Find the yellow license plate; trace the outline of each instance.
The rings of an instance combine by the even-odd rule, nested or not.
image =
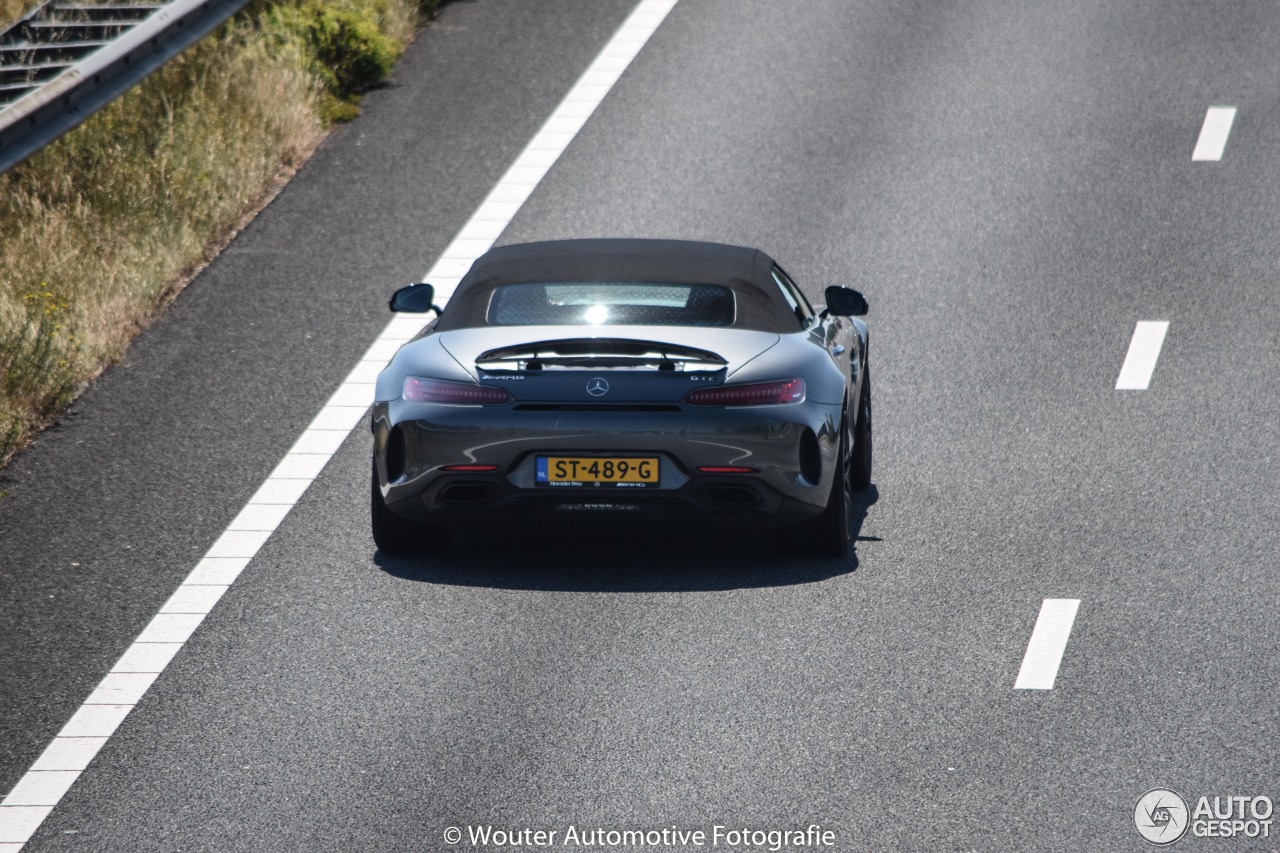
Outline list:
[[[643,487],[657,485],[659,481],[659,459],[655,457],[587,457],[565,456],[538,456],[536,460],[536,483],[540,485],[563,487],[609,485],[620,487]]]

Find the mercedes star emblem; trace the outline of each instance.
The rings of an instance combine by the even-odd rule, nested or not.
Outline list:
[[[609,384],[603,378],[593,378],[588,383],[586,387],[587,392],[591,395],[597,397],[604,395],[609,391]]]

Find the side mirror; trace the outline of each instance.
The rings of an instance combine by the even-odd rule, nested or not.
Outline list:
[[[825,292],[826,306],[826,313],[838,316],[862,316],[868,314],[869,306],[865,297],[857,290],[842,286],[834,285],[826,288]]]
[[[399,289],[392,294],[389,303],[389,307],[392,312],[403,313],[426,313],[433,310],[438,314],[442,312],[441,308],[433,304],[434,288],[431,284],[421,283],[415,283]]]

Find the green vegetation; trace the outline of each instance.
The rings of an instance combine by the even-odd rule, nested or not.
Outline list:
[[[387,76],[402,52],[401,42],[383,33],[375,19],[364,10],[331,7],[317,0],[308,0],[299,6],[279,6],[271,10],[269,29],[287,41],[300,39],[308,59],[308,68],[323,82],[325,95],[321,104],[322,116],[329,120],[348,120],[355,115],[354,103],[361,93]]]
[[[104,367],[119,359],[134,336],[271,196],[316,147],[328,122],[354,117],[360,94],[386,77],[423,15],[435,7],[409,0],[257,0],[243,13],[72,132],[0,178],[0,463],[6,460],[35,431],[55,417]]]

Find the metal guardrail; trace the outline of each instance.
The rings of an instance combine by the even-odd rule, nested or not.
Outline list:
[[[148,4],[146,0],[89,4],[67,0],[50,0],[0,35],[0,174],[76,126],[232,16],[249,0],[175,0],[166,4]]]

